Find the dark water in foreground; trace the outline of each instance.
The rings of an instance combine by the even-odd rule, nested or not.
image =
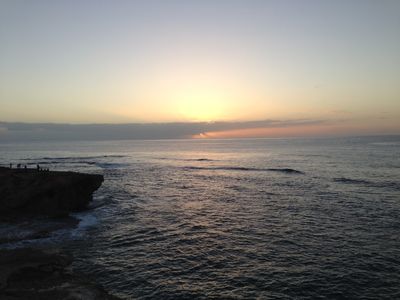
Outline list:
[[[97,193],[93,210],[77,215],[82,219],[80,228],[67,232],[62,232],[50,239],[25,243],[60,243],[74,252],[76,258],[75,267],[93,277],[112,293],[127,299],[400,299],[400,137],[365,138],[312,139],[201,140],[191,141],[127,141],[0,145],[2,163],[24,159],[26,163],[39,163],[50,168],[103,173],[106,181]]]

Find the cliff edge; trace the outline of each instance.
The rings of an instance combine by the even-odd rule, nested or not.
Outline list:
[[[45,215],[57,217],[67,215],[71,212],[75,212],[85,209],[92,199],[92,195],[101,185],[104,179],[102,175],[87,174],[72,172],[46,171],[41,171],[34,169],[12,169],[0,167],[0,216],[21,215]]]

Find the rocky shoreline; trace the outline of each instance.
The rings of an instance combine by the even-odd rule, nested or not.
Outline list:
[[[58,230],[63,226],[72,227],[77,225],[78,221],[68,216],[70,213],[85,210],[92,199],[93,192],[99,188],[104,180],[102,175],[97,175],[68,172],[42,171],[35,169],[13,169],[0,167],[0,224],[12,224],[21,234],[20,240],[42,238],[51,235],[53,230]],[[84,275],[74,272],[71,266],[73,259],[71,255],[59,249],[29,248],[0,250],[0,299],[10,300],[23,299],[61,299],[91,299],[96,300],[119,299],[108,294],[102,287],[87,279]],[[9,243],[18,242],[18,237],[7,236],[3,231],[4,236],[0,236],[0,245]],[[46,221],[46,227],[41,229],[37,222],[38,218]]]

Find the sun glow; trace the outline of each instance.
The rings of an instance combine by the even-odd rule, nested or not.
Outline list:
[[[176,97],[176,102],[177,110],[182,117],[186,120],[191,121],[204,121],[209,122],[211,121],[224,119],[225,112],[224,105],[228,100],[226,94],[221,91],[214,90],[210,89],[190,89],[180,92]]]

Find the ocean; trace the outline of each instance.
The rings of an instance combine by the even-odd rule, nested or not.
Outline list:
[[[66,142],[40,142],[0,144],[0,164],[5,165],[21,163],[33,167],[39,164],[45,168],[104,174],[105,181],[95,195],[90,210],[75,214],[80,221],[77,227],[57,230],[49,237],[6,242],[0,244],[0,248],[9,248],[39,245],[43,247],[60,246],[72,252],[75,258],[73,267],[103,285],[107,291],[124,299],[400,299],[400,136],[375,137],[263,139]],[[31,228],[0,224],[0,235],[22,235]]]

